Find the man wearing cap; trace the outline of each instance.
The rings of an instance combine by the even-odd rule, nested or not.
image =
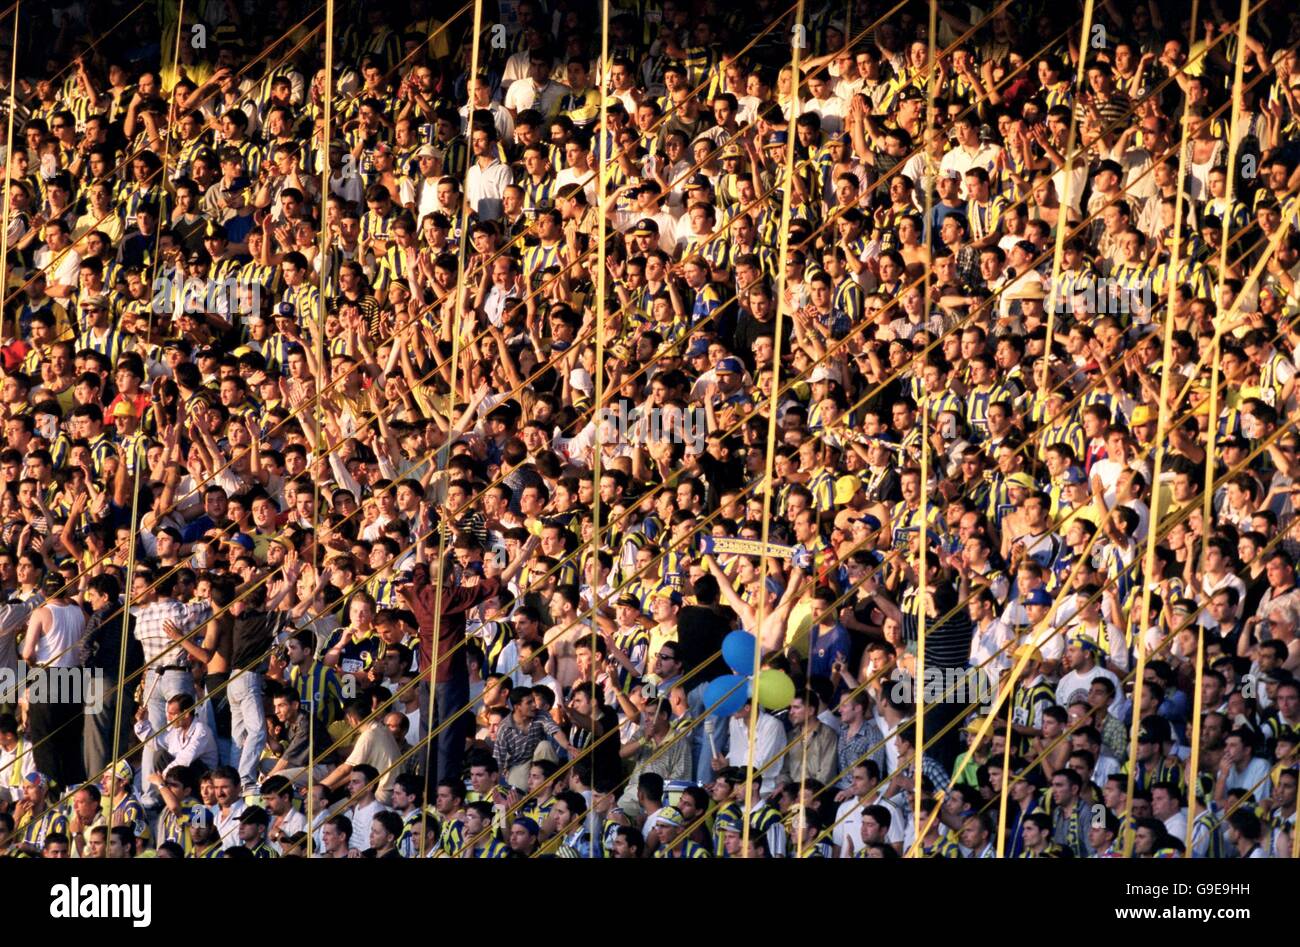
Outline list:
[[[682,813],[675,807],[669,806],[662,809],[657,813],[658,821],[655,828],[658,838],[658,846],[654,853],[653,858],[707,858],[711,855],[705,847],[689,839],[689,827],[685,825]]]
[[[187,857],[208,859],[220,857],[224,849],[222,841],[217,835],[213,813],[211,809],[200,804],[193,804],[189,810],[189,844],[184,846]]]
[[[1072,631],[1066,647],[1066,656],[1070,670],[1060,678],[1056,691],[1056,703],[1064,708],[1079,700],[1086,701],[1088,689],[1092,680],[1098,677],[1107,677],[1119,692],[1119,680],[1114,674],[1099,663],[1102,659],[1102,645],[1096,636],[1096,629],[1084,626]],[[1080,612],[1081,619],[1089,614],[1094,605]],[[1079,593],[1097,590],[1093,587]]]
[[[15,804],[12,812],[18,849],[23,854],[39,856],[47,838],[55,834],[67,835],[68,820],[61,810],[50,805],[49,796],[51,789],[50,778],[41,772],[33,770],[22,779],[22,798]]]
[[[277,853],[267,844],[266,837],[267,828],[270,823],[270,816],[263,807],[254,805],[245,808],[238,818],[239,825],[238,832],[239,844],[252,853],[255,858],[264,859],[277,857]]]

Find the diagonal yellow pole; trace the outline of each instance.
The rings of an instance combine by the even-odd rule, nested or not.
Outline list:
[[[1077,144],[1077,122],[1078,106],[1074,105],[1071,110],[1063,170],[1064,174],[1061,201],[1061,212],[1066,223],[1058,222],[1048,304],[1045,345],[1043,352],[1044,364],[1047,368],[1047,381],[1050,385],[1051,350],[1054,336],[1056,311],[1061,305],[1058,294],[1066,233],[1069,229],[1068,224],[1069,209],[1073,195],[1073,165]],[[1076,95],[1081,95],[1086,79],[1086,65],[1093,16],[1094,0],[1085,0],[1079,45],[1079,59],[1076,75],[1075,89]]]
[[[783,322],[785,314],[786,267],[789,251],[789,234],[794,176],[795,124],[799,111],[801,42],[793,42],[792,47],[791,108],[786,141],[778,269],[777,310],[774,333],[773,370],[770,393],[763,500],[762,551],[760,574],[765,581],[768,572],[770,559],[768,545],[770,537],[772,486],[777,425],[778,395],[780,391]],[[757,762],[754,758],[756,731],[759,711],[758,678],[761,669],[763,628],[766,617],[766,595],[758,597],[760,603],[751,681],[748,745],[748,764],[746,770],[744,811],[742,817],[742,848],[745,858],[749,857],[751,814],[757,789],[754,785],[754,772]],[[799,35],[803,22],[805,5],[804,0],[799,0],[795,14],[795,36]]]
[[[1007,711],[1001,784],[999,794],[998,837],[997,842],[997,859],[1005,858],[1006,827],[1010,773],[1010,766],[1014,711],[1014,700],[1007,702]]]
[[[21,0],[15,0],[13,11],[13,34],[11,60],[11,69],[8,92],[8,110],[6,140],[3,205],[6,209],[5,225],[0,228],[0,265],[3,269],[3,286],[0,286],[0,301],[8,298],[8,283],[10,270],[8,257],[9,247],[7,213],[8,204],[11,187],[14,137],[14,123],[16,106],[16,80]],[[20,307],[15,307],[14,337],[16,341],[21,336]]]

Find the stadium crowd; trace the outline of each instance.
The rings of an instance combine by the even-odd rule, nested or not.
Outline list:
[[[6,279],[0,336],[0,670],[21,683],[0,693],[0,854],[18,857],[1292,857],[1300,707],[1297,355],[1300,345],[1300,16],[1277,0],[1253,3],[1243,43],[1233,4],[1102,0],[1085,31],[1080,2],[939,3],[933,38],[928,4],[817,3],[730,8],[713,0],[630,0],[609,5],[608,55],[601,54],[601,5],[581,0],[487,2],[475,53],[471,5],[339,0],[329,33],[322,4],[207,0],[162,24],[120,2],[64,2],[37,12],[4,62]],[[86,671],[87,692],[55,701],[31,685],[56,670]]]

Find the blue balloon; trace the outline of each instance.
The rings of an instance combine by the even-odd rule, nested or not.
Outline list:
[[[732,671],[738,674],[747,676],[753,674],[757,642],[755,636],[745,631],[737,630],[729,633],[722,641],[721,650],[725,662]]]
[[[749,686],[745,677],[738,675],[727,675],[715,679],[706,685],[703,695],[703,701],[706,708],[713,707],[712,714],[719,717],[727,717],[739,711],[745,704],[748,698]]]

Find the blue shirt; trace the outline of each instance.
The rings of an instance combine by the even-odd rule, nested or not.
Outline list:
[[[819,626],[815,625],[810,633],[808,665],[808,673],[810,677],[820,676],[829,678],[832,666],[837,660],[846,660],[849,652],[850,642],[847,630],[838,623],[827,632],[822,632]]]

